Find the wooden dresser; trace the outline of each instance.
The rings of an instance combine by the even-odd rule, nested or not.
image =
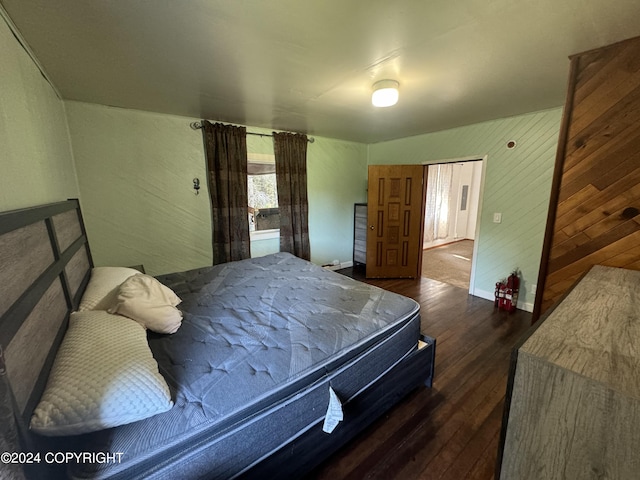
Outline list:
[[[503,480],[590,479],[610,479],[623,480],[640,478],[640,271],[594,265],[559,304],[529,331],[528,335],[514,351],[509,379],[496,477]]]

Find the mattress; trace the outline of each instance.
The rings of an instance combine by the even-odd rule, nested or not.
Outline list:
[[[232,478],[311,428],[321,428],[331,387],[346,404],[416,349],[420,323],[418,303],[410,299],[342,276],[285,253],[157,277],[182,298],[183,326],[173,335],[149,334],[149,344],[176,402],[170,411],[139,422],[69,439],[67,448],[84,451],[122,453],[120,462],[74,465],[69,474],[77,478],[163,478],[180,474],[174,466],[183,463],[191,475],[207,473],[207,478]]]

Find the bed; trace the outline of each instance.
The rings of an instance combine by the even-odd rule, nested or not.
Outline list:
[[[153,279],[178,297],[181,322],[175,334],[144,332],[144,346],[150,353],[139,362],[150,362],[160,386],[161,409],[140,420],[78,432],[56,425],[52,433],[35,424],[60,368],[56,356],[64,355],[80,324],[96,328],[107,314],[101,307],[87,312],[85,308],[95,271],[77,199],[0,214],[0,344],[3,354],[0,370],[2,405],[10,405],[13,414],[4,419],[4,445],[14,456],[0,467],[8,474],[39,478],[133,479],[138,478],[298,478],[304,476],[412,390],[422,385],[431,386],[434,372],[435,340],[420,333],[420,309],[415,301],[343,276],[284,253],[161,276]],[[142,326],[115,313],[102,334],[109,338],[120,321],[127,329]],[[102,350],[92,347],[90,359],[71,362],[71,369],[101,360]],[[94,381],[83,372],[79,389]],[[123,351],[127,339],[113,341]],[[146,276],[131,273],[132,280]]]

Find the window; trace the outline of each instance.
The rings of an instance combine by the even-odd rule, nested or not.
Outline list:
[[[279,231],[280,219],[278,206],[275,167],[275,159],[273,155],[248,154],[248,204],[249,225],[252,238],[258,237],[265,238],[265,234],[277,235]]]

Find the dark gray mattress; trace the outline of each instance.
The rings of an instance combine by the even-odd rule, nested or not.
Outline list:
[[[164,478],[175,463],[188,461],[190,476],[201,467],[203,473],[213,469],[216,478],[231,478],[310,428],[322,428],[331,386],[343,402],[347,402],[417,348],[420,321],[418,304],[411,299],[359,282],[284,253],[157,277],[182,298],[183,326],[173,335],[149,334],[149,344],[175,399],[175,405],[170,411],[136,423],[77,437],[75,449],[105,452],[123,452],[121,464],[73,466],[72,475],[81,478]]]

